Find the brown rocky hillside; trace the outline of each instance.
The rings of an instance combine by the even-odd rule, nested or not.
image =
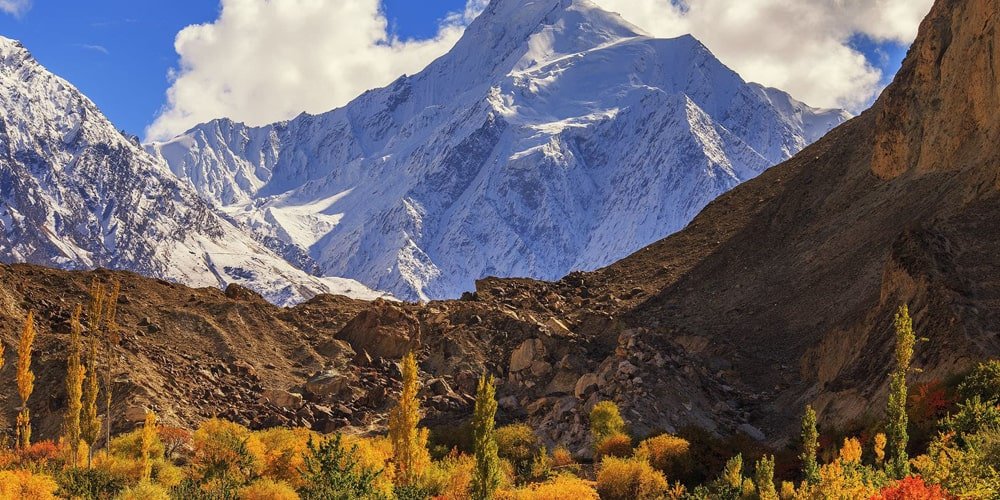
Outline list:
[[[696,425],[722,435],[740,432],[765,441],[781,442],[806,403],[814,405],[828,425],[841,426],[878,417],[884,402],[891,359],[891,317],[899,303],[910,303],[919,335],[929,340],[918,346],[914,382],[943,379],[1000,350],[1000,0],[938,0],[897,77],[873,107],[789,161],[713,202],[687,229],[597,273],[576,273],[555,284],[523,280],[485,280],[465,299],[421,305],[359,302],[324,295],[292,309],[278,309],[245,290],[196,290],[123,273],[70,273],[26,266],[0,267],[0,321],[7,360],[2,391],[5,422],[13,422],[15,399],[12,377],[14,342],[27,308],[39,314],[39,379],[32,407],[44,434],[58,430],[62,388],[63,346],[71,306],[84,300],[91,276],[123,282],[120,319],[126,336],[118,352],[124,369],[115,386],[119,423],[141,419],[141,406],[153,406],[167,422],[187,424],[215,414],[257,426],[297,423],[328,431],[349,426],[360,431],[381,427],[399,382],[395,361],[410,348],[417,349],[425,375],[428,424],[456,422],[468,417],[476,377],[485,369],[499,376],[502,419],[527,419],[550,440],[584,445],[587,407],[600,399],[617,399],[636,434]]]

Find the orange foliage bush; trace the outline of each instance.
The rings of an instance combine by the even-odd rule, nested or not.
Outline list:
[[[888,487],[882,489],[878,494],[871,497],[871,500],[942,500],[956,498],[937,485],[927,485],[922,478],[918,476],[910,476],[899,481]]]
[[[264,447],[256,436],[244,427],[238,424],[217,419],[211,419],[204,422],[193,435],[193,454],[191,462],[193,478],[197,480],[223,478],[242,484],[261,473],[264,465]]]
[[[615,457],[622,458],[631,456],[633,451],[631,438],[627,435],[622,433],[615,433],[598,442],[595,448],[595,459],[600,460],[606,457]]]
[[[603,460],[597,475],[597,490],[601,499],[610,500],[635,500],[656,499],[665,498],[670,490],[667,480],[662,473],[652,468],[646,461],[637,459],[624,459],[613,457],[608,457]]]

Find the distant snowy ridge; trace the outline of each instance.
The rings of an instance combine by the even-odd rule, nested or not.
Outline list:
[[[745,82],[691,36],[657,40],[586,0],[494,0],[451,51],[418,74],[365,93],[343,108],[262,127],[249,127],[223,119],[203,124],[170,141],[145,146],[206,199],[285,258],[325,275],[346,276],[402,298],[423,300],[458,296],[479,278],[490,275],[556,279],[574,270],[604,266],[684,227],[710,200],[787,158],[850,117],[845,111],[812,109],[780,91]]]
[[[74,86],[46,71],[18,42],[0,37],[0,244],[0,262],[25,262],[72,269],[103,267],[129,270],[194,286],[220,286],[239,282],[279,304],[295,303],[321,293],[337,293],[369,299],[382,295],[350,279],[313,276],[294,266],[224,218],[161,161],[147,154],[135,139],[125,137]]]

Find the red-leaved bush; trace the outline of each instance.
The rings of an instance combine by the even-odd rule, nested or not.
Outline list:
[[[922,478],[918,476],[910,476],[902,480],[896,482],[892,485],[882,489],[879,494],[872,497],[871,500],[939,500],[956,498],[948,493],[938,485],[927,485]]]

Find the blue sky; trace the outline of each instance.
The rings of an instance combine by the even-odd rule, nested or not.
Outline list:
[[[94,101],[118,127],[140,136],[164,104],[166,91],[170,84],[167,76],[169,69],[176,66],[178,59],[173,47],[174,37],[180,29],[191,24],[210,22],[218,17],[218,4],[210,0],[133,0],[65,1],[36,0],[32,8],[19,18],[0,13],[0,34],[22,41],[41,63],[79,88]],[[466,0],[384,0],[383,6],[393,33],[402,38],[430,38],[437,32],[439,22],[447,13],[462,10]],[[856,37],[851,44],[862,51],[874,65],[882,69],[887,83],[899,65],[907,47],[892,43],[876,43],[864,37]]]

